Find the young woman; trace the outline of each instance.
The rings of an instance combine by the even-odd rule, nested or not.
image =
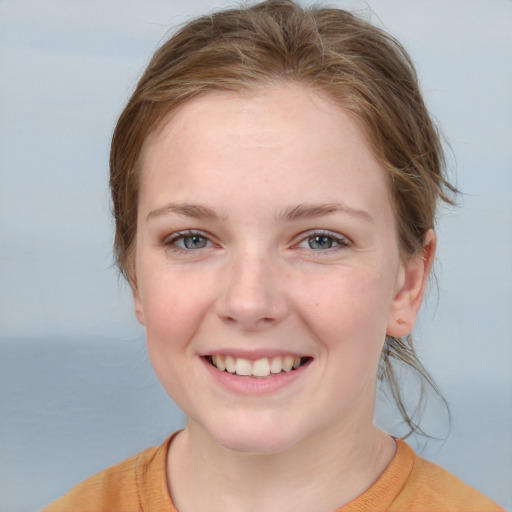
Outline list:
[[[289,0],[272,0],[253,6],[222,12],[190,22],[157,51],[120,118],[114,134],[111,155],[111,185],[116,221],[115,247],[119,266],[133,289],[136,316],[146,329],[148,353],[159,380],[187,417],[187,426],[159,447],[150,449],[89,479],[49,506],[46,511],[300,511],[492,511],[500,507],[444,470],[416,456],[407,444],[379,430],[373,422],[377,376],[387,376],[394,387],[392,359],[405,362],[430,379],[415,355],[409,335],[416,320],[435,253],[434,219],[438,200],[450,202],[452,188],[443,176],[443,157],[438,135],[422,100],[412,64],[402,47],[385,33],[345,11],[317,7],[305,10]]]

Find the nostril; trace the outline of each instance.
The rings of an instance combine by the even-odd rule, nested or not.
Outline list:
[[[270,327],[276,324],[286,316],[287,309],[284,297],[259,294],[260,296],[253,293],[249,296],[242,296],[233,292],[220,296],[216,302],[215,308],[219,319],[227,325],[236,326],[245,330],[257,330]]]
[[[240,316],[240,318],[235,318],[237,317],[226,315],[220,316],[224,322],[230,324],[234,325],[243,324],[247,328],[251,328],[251,324],[254,327],[266,325],[270,325],[276,322],[276,318],[270,316],[258,318],[249,318],[244,316]]]

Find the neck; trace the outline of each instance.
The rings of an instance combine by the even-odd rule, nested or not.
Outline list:
[[[355,498],[369,488],[386,468],[395,453],[395,443],[391,438],[378,429],[369,421],[365,429],[360,424],[329,432],[322,431],[284,452],[270,455],[249,454],[234,452],[218,444],[198,425],[192,422],[173,441],[168,464],[169,483],[174,503],[180,512],[224,511],[250,512],[258,510],[271,510],[302,512],[314,510],[319,512],[335,510]]]

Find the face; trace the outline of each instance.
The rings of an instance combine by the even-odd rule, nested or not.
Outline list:
[[[243,96],[230,93],[207,95],[186,104],[146,140],[143,154],[135,258],[135,307],[138,320],[146,326],[148,354],[163,386],[188,417],[190,428],[199,428],[215,442],[232,450],[255,453],[276,453],[330,431],[344,432],[371,424],[377,366],[386,333],[404,335],[414,321],[424,281],[422,265],[401,261],[387,179],[357,124],[340,107],[298,85],[284,84]]]

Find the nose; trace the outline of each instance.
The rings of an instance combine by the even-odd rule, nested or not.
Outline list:
[[[277,262],[268,257],[253,255],[245,252],[236,257],[236,261],[232,259],[223,273],[222,293],[217,297],[217,314],[222,321],[248,332],[264,330],[281,322],[288,312],[288,306],[283,287],[286,275]]]

